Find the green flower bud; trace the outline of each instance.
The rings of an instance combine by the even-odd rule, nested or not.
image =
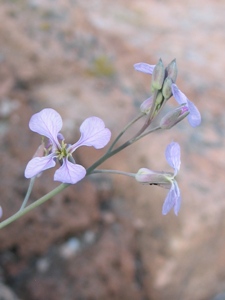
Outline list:
[[[153,100],[153,105],[152,103],[151,109],[149,114],[149,118],[152,120],[158,113],[162,106],[164,102],[164,98],[162,94],[163,93],[159,91],[156,96],[155,101]],[[152,98],[154,99],[154,97]]]
[[[164,82],[163,85],[162,89],[162,93],[165,99],[167,100],[172,96],[172,92],[171,87],[172,83],[173,83],[171,78],[169,77],[167,77]]]
[[[161,107],[164,99],[162,93],[163,92],[158,92],[155,103],[156,111],[158,111]]]
[[[176,59],[175,59],[173,60],[172,60],[168,66],[166,68],[166,76],[170,77],[172,80],[174,84],[176,81],[178,71],[176,61]]]
[[[156,90],[160,90],[162,88],[163,82],[165,78],[165,69],[162,60],[160,59],[156,65],[153,71],[152,78],[152,80],[151,89],[153,93]]]
[[[169,129],[177,124],[177,123],[181,121],[189,114],[189,110],[187,105],[185,104],[184,104],[169,112],[161,119],[160,124],[161,129]]]

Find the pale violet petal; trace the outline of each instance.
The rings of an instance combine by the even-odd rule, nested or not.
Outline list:
[[[183,104],[183,103],[187,104],[190,113],[187,117],[190,125],[193,127],[199,126],[201,122],[201,115],[196,106],[180,91],[176,85],[177,84],[172,84],[172,92],[174,97],[179,104]]]
[[[80,128],[81,136],[79,140],[74,144],[68,148],[68,151],[72,151],[71,152],[75,151],[78,147],[83,146],[92,146],[96,148],[96,149],[100,149],[107,145],[111,137],[111,133],[109,129],[105,127],[104,121],[97,117],[89,117],[81,124]]]
[[[187,104],[187,98],[184,93],[183,93],[178,89],[177,85],[173,83],[171,87],[172,93],[176,101],[180,104]]]
[[[175,142],[171,142],[167,147],[165,152],[165,156],[168,163],[175,171],[174,173],[175,177],[177,173],[180,168],[181,161],[180,160],[180,148],[179,144]]]
[[[151,74],[152,76],[155,65],[151,65],[146,63],[141,62],[139,63],[134,64],[134,69],[141,72],[149,74]]]
[[[40,134],[48,138],[52,141],[53,144],[58,146],[59,144],[57,137],[58,134],[62,127],[62,119],[58,112],[57,112],[53,109],[49,108],[45,108],[47,109],[44,109],[38,113],[34,114],[31,118],[29,124],[29,126],[31,130]]]
[[[47,156],[41,157],[36,157],[30,160],[27,165],[24,174],[26,178],[31,178],[37,175],[47,169],[54,167],[56,163],[54,159],[54,153],[52,153]]]
[[[178,185],[176,181],[174,181],[174,187],[176,195],[176,201],[174,207],[174,212],[177,216],[180,209],[181,204],[181,200],[180,191]]]
[[[196,127],[200,125],[201,121],[201,115],[199,111],[196,106],[195,106],[193,102],[191,102],[188,98],[187,100],[188,108],[190,113],[189,114],[187,117],[190,125],[193,127]]]
[[[76,183],[85,177],[86,173],[86,171],[84,167],[78,164],[71,163],[68,159],[63,159],[63,163],[61,167],[56,171],[54,175],[54,179],[55,181],[59,181],[63,183],[74,184]]]
[[[0,207],[0,219],[3,215],[3,210],[1,206]]]
[[[165,215],[173,208],[174,208],[174,212],[177,216],[180,209],[181,201],[180,191],[178,185],[176,181],[174,181],[168,194],[164,202],[162,210],[162,214]]]
[[[162,214],[165,215],[173,208],[176,202],[176,198],[177,198],[176,192],[174,186],[175,185],[172,185],[170,191],[168,193],[163,205],[162,210]]]

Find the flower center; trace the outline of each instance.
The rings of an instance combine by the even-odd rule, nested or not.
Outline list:
[[[69,155],[69,154],[67,150],[68,146],[67,145],[64,141],[64,139],[61,143],[61,149],[56,150],[56,154],[58,159],[61,160],[62,160],[62,158],[70,156]]]

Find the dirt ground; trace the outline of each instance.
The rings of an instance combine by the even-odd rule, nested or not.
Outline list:
[[[141,166],[156,170],[171,171],[164,157],[165,147],[172,141],[180,142],[182,163],[178,178],[182,196],[181,210],[177,218],[172,212],[165,216],[160,215],[166,191],[154,186],[142,186],[132,179],[121,176],[106,176],[94,175],[67,189],[46,203],[0,231],[0,300],[159,300],[225,300],[225,201],[224,150],[225,122],[224,115],[225,97],[224,79],[225,21],[224,16],[225,2],[212,0],[184,1],[122,0],[111,2],[104,0],[85,1],[77,0],[1,0],[0,5],[0,176],[1,205],[4,213],[3,220],[19,210],[29,182],[24,178],[24,169],[40,142],[39,136],[29,130],[28,123],[31,115],[48,106],[58,111],[63,119],[63,135],[73,143],[79,138],[79,126],[85,118],[93,115],[102,118],[114,137],[138,112],[139,104],[150,95],[150,76],[134,71],[133,64],[141,61],[155,64],[160,57],[167,64],[176,57],[179,70],[177,85],[196,105],[202,113],[202,123],[200,127],[192,129],[186,120],[170,130],[159,132],[145,138],[104,163],[102,168],[122,170],[135,173]],[[37,199],[58,185],[53,179],[53,171],[48,170],[36,182],[30,201]],[[88,168],[105,151],[83,148],[76,150],[76,161]],[[168,103],[168,111],[177,103],[172,99]],[[133,129],[139,131],[139,123]]]

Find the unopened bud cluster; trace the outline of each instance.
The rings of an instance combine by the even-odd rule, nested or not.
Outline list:
[[[153,70],[152,75],[151,91],[153,94],[153,99],[151,108],[149,111],[149,119],[152,120],[159,112],[162,108],[166,102],[172,95],[172,84],[175,83],[177,75],[177,67],[175,58],[165,69],[163,62],[160,58],[158,62],[155,66]]]
[[[151,90],[153,94],[154,93],[157,92],[158,94],[157,95],[161,94],[161,98],[165,98],[162,100],[168,100],[172,95],[172,91],[171,89],[172,83],[175,83],[177,76],[177,68],[176,59],[172,60],[170,64],[165,68],[163,63],[161,59],[159,59],[159,60],[155,67],[153,71],[152,78]]]
[[[201,116],[197,108],[185,95],[176,85],[176,80],[178,71],[176,61],[174,58],[165,68],[161,58],[156,65],[150,65],[146,63],[138,63],[133,66],[138,71],[152,75],[151,90],[152,96],[143,102],[140,107],[141,112],[146,114],[148,117],[147,124],[150,125],[152,121],[159,113],[169,98],[173,96],[180,106],[168,114],[161,120],[160,125],[161,129],[168,129],[175,125],[187,116],[188,117],[188,121],[193,128],[201,124]]]

